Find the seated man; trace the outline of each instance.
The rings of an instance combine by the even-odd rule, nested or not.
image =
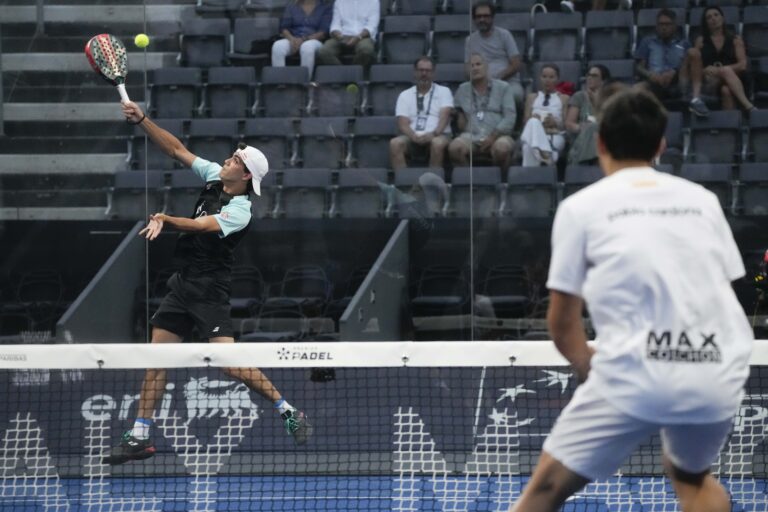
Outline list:
[[[450,140],[450,117],[453,105],[453,96],[449,88],[433,83],[434,64],[431,58],[422,55],[414,64],[416,85],[400,93],[396,106],[398,128],[401,134],[390,140],[390,160],[392,168],[396,170],[406,167],[406,154],[412,154],[417,147],[429,148],[429,165],[433,168],[443,168],[444,154]]]
[[[641,84],[657,96],[661,100],[680,97],[684,92],[681,87],[687,80],[684,75],[687,68],[685,60],[690,44],[688,40],[678,37],[678,28],[675,11],[668,9],[661,9],[657,15],[656,22],[656,34],[643,37],[635,53],[637,74],[644,80]]]
[[[379,0],[336,0],[334,4],[332,21],[330,27],[330,36],[317,52],[317,60],[319,65],[341,65],[339,58],[342,51],[354,52],[354,63],[368,68],[375,61],[375,39],[380,17],[380,5]]]
[[[498,165],[504,173],[510,165],[515,143],[510,135],[516,120],[516,109],[514,95],[508,83],[488,77],[488,65],[480,54],[473,54],[470,59],[470,81],[462,83],[457,90],[454,103],[457,110],[457,124],[461,134],[449,144],[449,153],[454,166],[468,166],[470,150],[475,157],[490,157],[494,165]]]

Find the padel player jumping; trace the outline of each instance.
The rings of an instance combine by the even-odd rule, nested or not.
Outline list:
[[[562,412],[544,444],[540,460],[519,501],[511,508],[515,512],[546,512],[558,510],[568,498],[591,481],[613,475],[637,446],[658,432],[661,436],[664,465],[684,512],[729,512],[729,497],[725,489],[709,472],[726,441],[742,398],[753,342],[753,332],[730,284],[745,275],[742,259],[717,197],[699,185],[652,169],[650,164],[665,148],[666,113],[656,98],[645,92],[628,90],[617,94],[605,102],[599,123],[597,150],[605,178],[564,200],[557,211],[552,234],[552,255],[547,286],[551,291],[547,324],[558,349],[571,363],[582,384]],[[583,301],[587,304],[599,339],[594,352],[588,347],[582,321]]]
[[[138,233],[150,240],[155,240],[166,225],[181,231],[175,250],[175,259],[180,269],[168,281],[169,292],[152,318],[152,343],[177,343],[189,336],[194,327],[212,343],[234,343],[230,312],[231,271],[234,249],[247,233],[251,219],[250,191],[260,195],[260,182],[268,171],[268,162],[261,151],[241,143],[223,166],[200,158],[188,151],[177,138],[151,121],[134,102],[124,102],[122,108],[127,121],[141,126],[148,136],[166,154],[192,169],[205,183],[190,219],[157,213],[151,216],[148,225]],[[120,442],[104,458],[105,463],[114,465],[152,457],[156,450],[149,437],[155,404],[165,389],[166,369],[147,369],[141,390],[138,413],[133,429],[124,433]],[[254,368],[225,368],[227,374],[239,380],[272,403],[285,422],[285,427],[298,444],[304,444],[312,434],[312,427],[305,414],[290,405],[261,371]]]

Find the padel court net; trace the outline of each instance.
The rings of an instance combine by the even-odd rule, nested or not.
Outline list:
[[[548,342],[360,343],[189,345],[110,345],[0,346],[0,511],[507,511],[529,478],[548,431],[575,389],[575,377]],[[768,368],[755,364],[731,436],[713,469],[731,494],[734,511],[767,511],[765,430],[768,425]],[[643,445],[614,477],[592,483],[564,507],[564,511],[679,511],[673,491],[662,474],[660,441],[656,438]],[[158,452],[150,459],[110,467],[101,459],[133,424],[137,411],[139,392],[146,367],[168,368],[166,384],[156,405],[152,437]],[[306,445],[295,445],[273,405],[222,371],[224,367],[261,367],[290,403],[307,413],[315,433]]]

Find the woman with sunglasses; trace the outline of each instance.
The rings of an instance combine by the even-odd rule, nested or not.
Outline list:
[[[568,165],[585,164],[593,164],[597,158],[595,143],[597,107],[600,93],[604,85],[610,78],[610,71],[603,65],[595,65],[590,67],[586,75],[585,86],[582,90],[574,94],[569,103],[565,123],[566,129],[569,135],[573,137],[571,147],[568,154]]]
[[[549,63],[541,67],[539,80],[541,91],[528,95],[525,108],[524,127],[520,140],[522,144],[523,166],[530,166],[553,165],[557,162],[559,154],[565,146],[564,127],[565,112],[568,104],[569,96],[558,92],[556,88],[559,81],[559,69],[557,65]]]

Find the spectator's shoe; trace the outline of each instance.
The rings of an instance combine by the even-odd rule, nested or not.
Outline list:
[[[571,13],[575,12],[575,7],[573,2],[568,0],[564,0],[560,2],[560,7],[562,12],[567,13]]]
[[[296,443],[299,445],[305,444],[312,435],[313,431],[313,427],[309,421],[305,413],[291,408],[280,416],[284,419],[286,431],[293,436]]]
[[[633,5],[633,4],[632,0],[620,0],[619,5],[619,9],[624,10],[631,10]]]
[[[699,117],[709,117],[709,110],[706,105],[700,98],[696,97],[691,100],[689,104],[689,108],[690,112]]]
[[[102,461],[104,464],[117,465],[134,460],[145,460],[155,455],[156,449],[149,439],[142,440],[136,438],[131,435],[131,431],[126,431],[122,436],[120,443],[111,449],[109,454],[104,457]]]

